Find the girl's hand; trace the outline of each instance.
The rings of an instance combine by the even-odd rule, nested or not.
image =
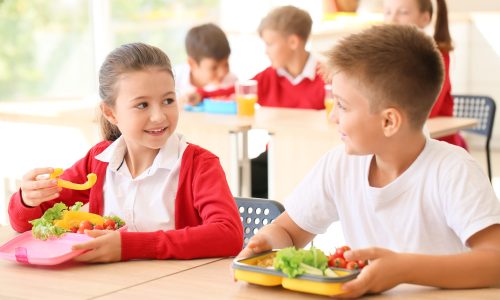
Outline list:
[[[344,253],[345,259],[354,261],[361,260],[370,260],[369,264],[363,268],[361,272],[357,278],[344,284],[341,288],[347,292],[335,297],[338,298],[356,298],[368,293],[380,293],[392,288],[405,281],[406,268],[405,255],[381,248],[368,248],[364,249],[352,250]]]
[[[52,173],[55,170],[52,168],[38,168],[30,171],[23,176],[21,183],[22,201],[27,205],[33,207],[39,206],[41,203],[55,199],[59,196],[59,192],[63,189],[57,186],[57,179],[50,179],[48,175]],[[42,178],[42,175],[47,175],[46,178]]]
[[[73,250],[91,250],[75,258],[76,261],[85,262],[115,262],[121,260],[121,237],[119,231],[105,230],[87,230],[84,232],[95,239],[81,244],[77,244],[72,247]]]

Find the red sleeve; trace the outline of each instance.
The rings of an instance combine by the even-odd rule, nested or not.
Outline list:
[[[223,89],[219,89],[212,91],[206,91],[200,88],[197,89],[197,93],[199,93],[202,99],[206,98],[221,97],[228,97],[234,94],[235,92],[235,88],[236,87],[232,86],[231,87]]]
[[[10,200],[8,211],[10,223],[13,229],[18,232],[30,231],[32,226],[29,221],[41,217],[46,210],[52,207],[55,203],[62,202],[69,206],[73,205],[77,201],[87,203],[89,199],[89,190],[79,191],[64,189],[60,192],[60,197],[50,201],[45,202],[36,207],[27,207],[22,200],[22,193],[19,188],[19,191],[13,194]],[[60,178],[74,182],[86,182],[90,167],[90,158],[94,156],[93,147],[86,156],[78,161],[71,167],[65,170],[63,174]]]
[[[144,232],[122,232],[122,260],[143,258],[160,259],[189,259],[207,257],[213,257],[234,256],[241,251],[243,243],[243,229],[237,208],[226,181],[224,173],[216,156],[203,161],[195,172],[192,182],[187,184],[192,187],[191,193],[177,192],[178,197],[177,201],[192,202],[195,216],[191,216],[183,211],[177,211],[180,207],[176,205],[176,218],[193,218],[193,222],[199,224],[168,231]]]

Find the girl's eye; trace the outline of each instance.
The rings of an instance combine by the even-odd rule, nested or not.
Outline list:
[[[168,104],[172,104],[174,101],[174,99],[172,98],[168,98],[164,100],[164,104],[165,102],[168,106]]]
[[[145,102],[139,104],[135,107],[139,109],[144,109],[149,105]]]

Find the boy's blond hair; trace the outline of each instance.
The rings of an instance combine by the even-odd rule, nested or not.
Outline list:
[[[278,32],[287,36],[294,34],[300,37],[304,41],[306,42],[311,32],[312,24],[312,19],[308,12],[293,6],[283,6],[274,9],[265,16],[261,21],[258,30],[260,36],[264,30],[273,30]]]
[[[421,128],[424,124],[441,88],[444,76],[443,63],[440,54],[434,41],[424,33],[413,26],[403,25],[380,25],[349,36],[340,41],[328,54],[328,64],[331,69],[332,74],[343,72],[349,77],[357,79],[362,90],[369,99],[371,112],[376,112],[389,107],[395,107],[403,111],[407,116],[413,128]]]

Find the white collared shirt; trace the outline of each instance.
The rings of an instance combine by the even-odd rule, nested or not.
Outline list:
[[[304,67],[302,71],[298,76],[294,77],[286,70],[283,68],[278,68],[277,71],[278,76],[286,77],[292,84],[292,85],[296,85],[306,78],[309,78],[310,80],[314,80],[316,75],[316,71],[317,61],[310,52],[309,56]]]
[[[159,151],[151,166],[136,178],[132,178],[128,167],[124,159],[126,152],[126,145],[122,136],[113,142],[106,150],[96,156],[98,160],[109,163],[106,172],[106,176],[103,189],[104,205],[104,215],[116,215],[123,219],[128,226],[128,231],[150,231],[175,229],[175,201],[178,184],[180,167],[183,154],[187,144],[183,136],[179,134],[173,134]]]

